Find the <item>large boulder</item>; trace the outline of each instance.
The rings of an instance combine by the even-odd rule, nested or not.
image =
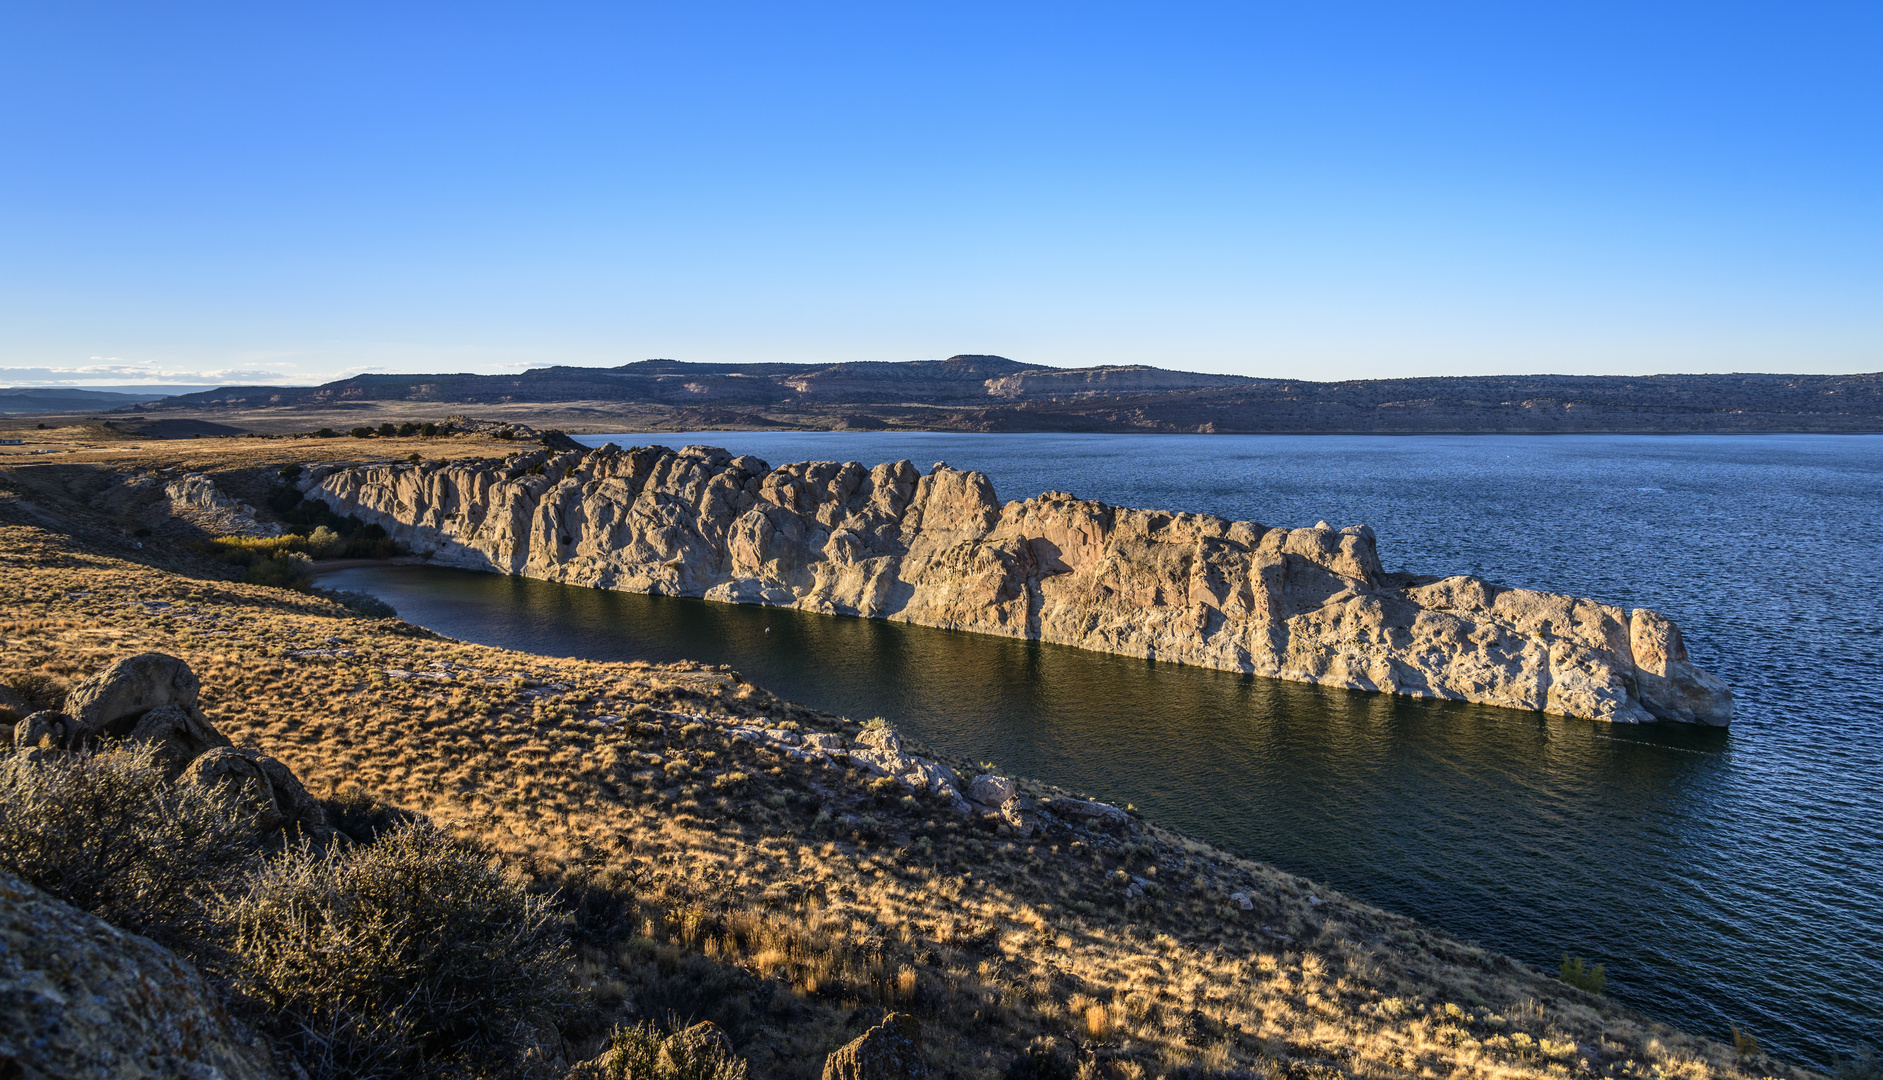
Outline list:
[[[159,742],[162,754],[177,767],[210,749],[231,743],[211,726],[199,707],[200,681],[183,660],[162,653],[149,652],[123,658],[71,688],[64,709],[77,722],[80,739],[115,738]]]
[[[143,1080],[147,1078],[279,1080],[267,1048],[233,1021],[192,965],[147,939],[120,931],[103,921],[52,898],[13,876],[0,872],[0,1077],[58,1077],[64,1080]]]
[[[291,837],[298,835],[323,843],[335,834],[324,806],[310,795],[285,764],[258,751],[224,746],[209,750],[190,761],[181,773],[183,782],[206,786],[229,785],[241,805],[254,815],[257,830],[265,835],[281,832]]]
[[[921,1052],[919,1024],[911,1015],[893,1012],[857,1039],[828,1055],[822,1075],[823,1080],[926,1080],[932,1073]]]
[[[983,774],[975,777],[970,783],[966,793],[969,800],[997,810],[1018,797],[1018,790],[1013,780],[1007,777],[988,774]]]

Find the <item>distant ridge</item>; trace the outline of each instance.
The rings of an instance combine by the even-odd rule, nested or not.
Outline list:
[[[425,412],[554,406],[618,429],[701,427],[862,428],[991,431],[1135,431],[1249,433],[1853,432],[1883,431],[1883,374],[1831,375],[1738,374],[1623,376],[1532,375],[1410,378],[1329,382],[1184,372],[1141,365],[1054,368],[991,355],[963,354],[936,361],[813,363],[698,363],[656,358],[608,368],[546,367],[515,374],[362,375],[313,387],[229,387],[171,397],[147,410],[203,413],[258,410]]]

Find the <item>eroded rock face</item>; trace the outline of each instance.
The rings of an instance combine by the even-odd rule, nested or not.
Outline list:
[[[1317,684],[1473,702],[1621,722],[1667,719],[1723,724],[1731,718],[1731,690],[1672,653],[1637,664],[1636,647],[1654,649],[1658,630],[1636,635],[1630,612],[1584,599],[1498,586],[1471,577],[1429,578],[1384,573],[1368,527],[1280,529],[1200,515],[1119,508],[1055,492],[1001,506],[986,476],[938,464],[925,476],[912,464],[800,463],[773,469],[758,459],[704,446],[619,448],[581,452],[533,451],[501,462],[311,468],[300,482],[307,495],[386,528],[397,541],[439,563],[603,588],[783,606],[1045,641]]]
[[[191,473],[165,484],[164,492],[170,514],[187,520],[212,535],[225,536],[273,537],[282,534],[280,525],[256,520],[254,507],[240,502],[223,492],[211,478],[199,473]]]
[[[138,1078],[217,1077],[227,1080],[261,1080],[277,1076],[267,1050],[232,1022],[192,965],[145,938],[129,934],[38,891],[14,876],[0,872],[0,1074],[85,1080],[134,1080]]]

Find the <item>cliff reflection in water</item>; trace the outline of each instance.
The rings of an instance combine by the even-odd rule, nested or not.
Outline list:
[[[1634,729],[1475,706],[1336,690],[1021,641],[868,620],[573,587],[527,579],[415,566],[349,569],[325,576],[323,585],[366,591],[390,601],[406,619],[458,638],[533,652],[609,660],[691,660],[730,664],[753,681],[800,703],[858,718],[880,715],[935,748],[1141,808],[1152,818],[1551,969],[1565,949],[1606,961],[1613,995],[1693,1030],[1717,1032],[1747,1016],[1783,1014],[1786,1003],[1734,997],[1774,991],[1757,973],[1763,960],[1708,925],[1705,898],[1681,868],[1718,861],[1726,839],[1710,834],[1729,737],[1725,731],[1668,725]]]

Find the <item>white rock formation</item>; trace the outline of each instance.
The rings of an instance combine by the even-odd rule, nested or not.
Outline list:
[[[499,462],[309,468],[300,483],[308,496],[385,527],[397,541],[439,563],[611,589],[783,606],[1024,638],[1330,686],[1459,700],[1626,723],[1668,719],[1724,726],[1732,715],[1732,694],[1723,682],[1692,666],[1676,629],[1658,615],[1561,595],[1500,587],[1469,577],[1433,578],[1383,572],[1369,527],[1283,529],[1195,514],[1126,509],[1055,493],[1000,505],[986,476],[938,464],[925,476],[907,461],[873,467],[813,461],[779,467],[710,447],[622,449],[611,445],[589,452],[534,451]]]
[[[199,473],[190,473],[166,484],[164,491],[172,516],[184,518],[213,535],[226,536],[273,537],[281,535],[283,529],[278,525],[257,521],[253,506],[238,501],[224,493],[211,478]]]

